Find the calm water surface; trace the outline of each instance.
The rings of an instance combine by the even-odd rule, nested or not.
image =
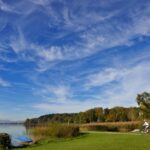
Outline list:
[[[11,137],[13,139],[18,136],[22,135],[26,135],[26,130],[25,126],[21,125],[4,125],[0,124],[0,133],[8,133]]]

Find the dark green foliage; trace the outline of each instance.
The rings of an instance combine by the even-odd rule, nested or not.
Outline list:
[[[115,122],[111,123],[104,123],[96,124],[98,123],[94,124],[90,124],[84,125],[81,126],[81,130],[94,131],[106,131],[119,132],[117,131],[122,132],[128,132],[133,130],[136,129],[140,128],[141,125],[140,122],[120,122],[116,123]]]
[[[11,144],[11,140],[9,135],[6,133],[0,133],[0,149],[9,149]]]
[[[111,109],[110,109],[108,114],[106,116],[106,122],[111,122],[116,121],[114,122],[123,121],[129,121],[128,115],[128,111],[131,109],[127,108],[119,107],[115,107]]]
[[[92,125],[88,126],[82,127],[82,130],[95,131],[116,131],[117,133],[118,129],[118,128],[114,126],[100,125]]]
[[[144,93],[138,94],[136,99],[138,104],[140,108],[140,113],[143,118],[150,118],[150,93],[146,92],[142,92]]]
[[[27,119],[25,124],[28,126],[41,125],[50,123],[55,122],[71,124],[80,124],[96,122],[116,122],[125,121],[123,122],[130,121],[135,121],[139,120],[139,108],[135,107],[125,108],[126,107],[121,107],[107,108],[103,109],[102,107],[100,107],[96,108],[90,109],[84,112],[68,114],[64,113],[65,114],[51,114],[42,116],[38,118],[31,119]]]

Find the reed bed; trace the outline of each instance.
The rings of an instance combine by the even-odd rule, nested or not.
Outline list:
[[[44,126],[32,127],[30,130],[29,128],[29,133],[32,138],[36,141],[50,137],[63,138],[67,138],[74,137],[79,135],[79,127],[74,125],[68,125],[56,123],[52,123],[46,126]]]
[[[80,130],[85,131],[110,131],[114,132],[112,131],[117,132],[129,132],[135,129],[138,129],[142,127],[142,123],[139,121],[136,121],[132,122],[110,122],[98,123],[94,123],[84,124],[80,126]]]

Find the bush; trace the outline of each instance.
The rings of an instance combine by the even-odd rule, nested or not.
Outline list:
[[[9,149],[11,144],[11,140],[9,135],[6,133],[0,133],[0,148],[3,149]]]
[[[68,125],[60,124],[56,123],[52,123],[52,124],[47,125],[49,126],[44,126],[32,128],[29,132],[30,134],[36,141],[44,138],[51,137],[64,138],[68,138],[78,136],[79,132],[79,128],[78,126]]]
[[[84,126],[81,128],[82,130],[95,131],[118,131],[118,127],[114,126],[100,125],[90,125],[88,126]]]
[[[52,136],[62,138],[74,137],[78,135],[79,133],[79,127],[72,126],[60,125],[62,126],[57,126],[57,129],[56,127],[54,131],[52,127],[53,133],[52,131]]]
[[[122,132],[128,132],[138,128],[139,129],[141,125],[140,122],[113,122],[111,123],[100,123],[81,125],[80,129],[82,130],[93,131],[108,131],[119,132],[117,131]]]

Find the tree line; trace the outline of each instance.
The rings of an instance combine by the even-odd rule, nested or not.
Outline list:
[[[74,113],[53,114],[45,115],[38,117],[40,118],[27,119],[25,123],[27,125],[34,125],[48,123],[52,122],[69,123],[79,124],[97,122],[111,122],[128,121],[135,121],[140,119],[139,112],[139,108],[135,107],[125,108],[126,107],[122,107],[106,108],[98,107],[96,108],[90,109],[84,112]]]
[[[74,113],[53,114],[44,115],[39,117],[40,118],[27,119],[25,122],[26,125],[37,125],[44,124],[52,122],[68,123],[69,125],[70,123],[77,124],[89,123],[98,122],[120,122],[133,121],[137,121],[141,119],[142,118],[149,118],[150,116],[150,93],[145,92],[141,94],[138,94],[136,99],[139,106],[140,107],[121,107],[105,108],[99,107],[91,109],[88,110],[84,112]]]

